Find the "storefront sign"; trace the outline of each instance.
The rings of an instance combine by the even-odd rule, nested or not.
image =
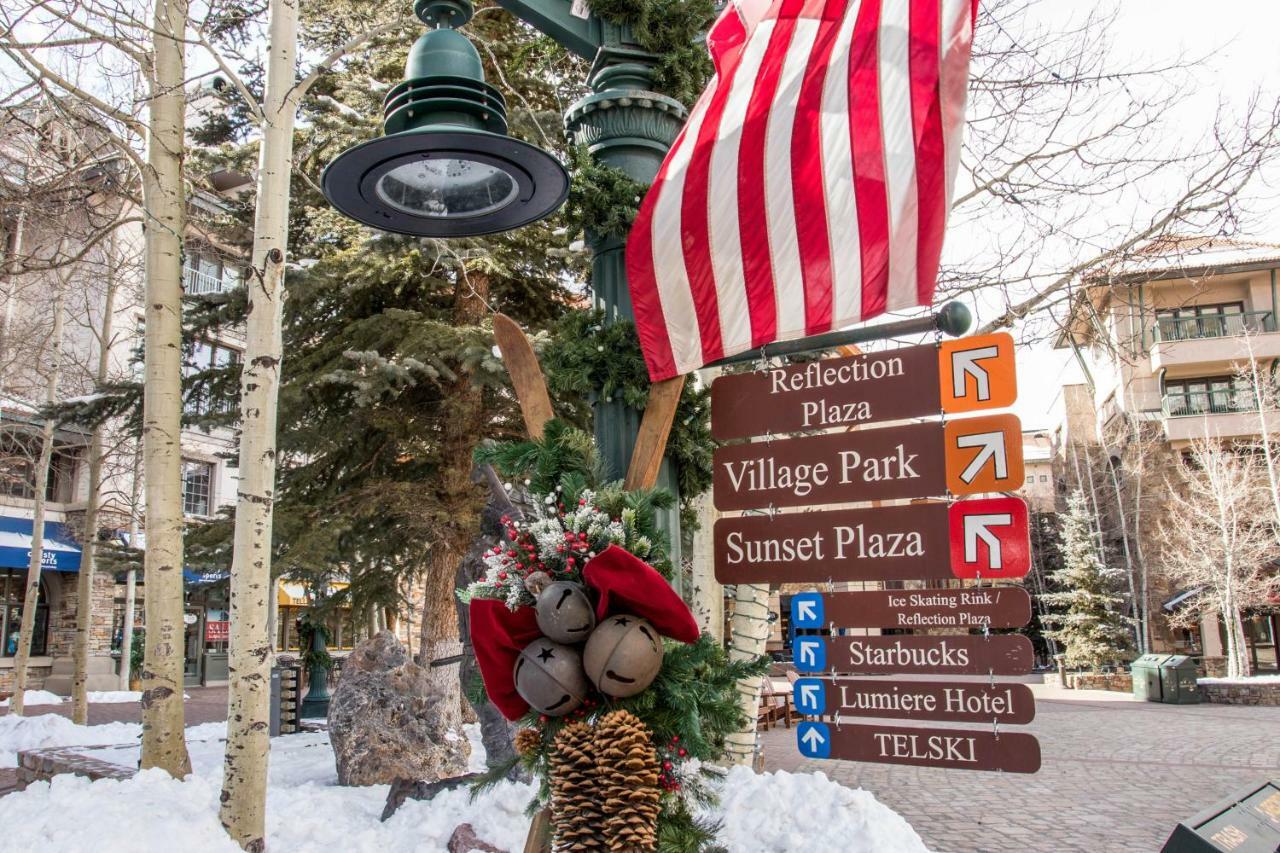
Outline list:
[[[205,642],[225,642],[229,640],[229,621],[212,621],[206,621],[205,636]]]
[[[1007,333],[1000,333],[947,341],[938,345],[917,346],[720,377],[712,384],[712,432],[718,440],[809,430],[847,428],[856,425],[1006,407],[1016,400],[1013,341]]]
[[[799,751],[807,758],[835,759],[934,767],[1026,773],[1035,773],[1042,764],[1039,743],[1032,735],[1015,732],[944,730],[857,724],[837,726],[819,722],[803,721],[796,728]]]
[[[977,723],[1022,724],[1031,722],[1035,715],[1034,696],[1025,684],[1013,683],[992,684],[983,682],[897,681],[858,679],[803,678],[795,682],[793,688],[794,705],[800,714],[816,716],[828,715]]]
[[[801,593],[793,595],[790,600],[791,626],[798,629],[823,628],[832,623],[842,627],[859,628],[934,629],[940,628],[967,629],[981,628],[992,629],[1021,627],[1029,623],[1031,616],[1030,595],[1022,587],[1006,586],[963,589],[897,590],[830,593]]]
[[[903,635],[845,636],[796,636],[793,642],[793,655],[796,668],[800,673],[821,673],[828,672],[867,675],[898,674],[961,675],[1019,675],[1031,672],[1034,659],[1033,645],[1025,635],[959,635],[937,636]]]
[[[955,578],[1016,578],[1025,575],[1030,565],[1026,504],[1019,498],[965,500],[952,505],[928,503],[865,509],[759,515],[720,519],[714,527],[715,574],[720,583],[798,583],[828,580],[922,580]]]
[[[1021,425],[1014,415],[1001,415],[912,424],[896,428],[836,433],[788,439],[723,446],[714,451],[714,499],[717,509],[728,510],[829,504],[967,494],[1018,489],[1024,482]]]

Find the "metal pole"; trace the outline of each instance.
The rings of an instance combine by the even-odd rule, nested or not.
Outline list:
[[[939,331],[953,337],[963,335],[972,324],[972,312],[962,303],[952,301],[946,304],[937,313],[923,317],[825,333],[800,339],[774,343],[728,357],[712,363],[708,367],[763,360],[768,358],[831,349],[842,346],[892,338],[901,336]]]

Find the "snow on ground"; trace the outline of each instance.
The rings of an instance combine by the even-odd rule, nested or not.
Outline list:
[[[42,690],[27,690],[23,692],[24,707],[40,705],[54,705],[63,703],[66,700],[54,693]],[[0,707],[8,707],[10,704],[10,699],[0,700]]]
[[[1226,684],[1249,685],[1274,684],[1280,684],[1280,675],[1255,675],[1257,676],[1230,678],[1223,677],[1219,678],[1197,678],[1198,684]]]
[[[502,783],[471,800],[467,789],[444,792],[428,803],[410,800],[386,823],[379,822],[388,786],[338,787],[332,751],[325,733],[303,733],[272,739],[267,816],[268,848],[303,853],[337,850],[365,853],[442,851],[457,825],[469,822],[481,839],[507,851],[522,850],[530,822],[524,811],[534,792],[532,784]],[[217,821],[226,723],[211,723],[186,729],[194,773],[181,782],[158,770],[143,771],[127,781],[93,781],[65,774],[0,799],[0,825],[5,827],[5,845],[12,849],[38,849],[46,853],[91,849],[98,853],[169,851],[178,837],[186,850],[238,853]],[[755,773],[742,767],[733,769],[724,784],[722,805],[707,815],[723,823],[720,841],[731,853],[839,850],[851,853],[914,853],[927,850],[907,822],[865,791],[846,788],[820,774]],[[118,723],[83,728],[53,714],[26,718],[0,717],[0,761],[15,750],[36,746],[115,743],[121,746],[84,752],[126,766],[136,766],[139,725]],[[466,733],[473,746],[471,769],[483,769],[484,757],[477,726],[470,725]]]
[[[0,767],[17,767],[17,751],[47,747],[130,743],[140,737],[142,727],[138,724],[117,722],[94,726],[78,726],[68,719],[55,714],[44,714],[33,716],[18,716],[7,714],[0,717]]]
[[[137,703],[141,701],[142,691],[120,691],[87,691],[87,701],[91,704]]]

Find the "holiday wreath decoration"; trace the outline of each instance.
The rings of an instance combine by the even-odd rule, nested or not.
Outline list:
[[[674,570],[658,515],[676,504],[672,493],[654,487],[673,419],[678,413],[683,378],[653,386],[648,393],[640,434],[624,481],[607,481],[591,434],[554,416],[549,393],[528,338],[508,317],[496,315],[493,330],[519,402],[530,439],[482,446],[474,456],[506,479],[511,500],[500,543],[486,551],[484,576],[458,593],[468,607],[471,644],[483,683],[468,686],[472,703],[488,701],[510,720],[519,720],[512,759],[492,765],[475,787],[496,783],[519,764],[539,782],[529,813],[535,815],[526,850],[699,851],[713,843],[717,828],[696,817],[716,799],[709,783],[724,773],[714,764],[724,759],[726,737],[752,722],[741,706],[738,682],[761,677],[769,659],[731,660],[721,644],[700,632],[690,610],[669,582]],[[702,478],[677,477],[696,494]]]
[[[516,759],[541,782],[534,810],[548,807],[555,850],[699,850],[713,838],[713,828],[696,821],[697,805],[709,800],[726,736],[743,722],[736,684],[763,672],[764,660],[730,662],[720,644],[700,633],[691,611],[663,574],[670,571],[665,542],[656,522],[658,509],[672,505],[671,495],[659,490],[624,490],[619,482],[591,486],[595,452],[588,435],[552,420],[539,440],[489,448],[478,456],[512,479],[523,477],[532,507],[524,518],[505,517],[503,541],[485,554],[485,576],[459,593],[468,604],[472,644],[487,698],[510,720],[521,722]],[[491,768],[489,778],[499,779],[512,765]]]

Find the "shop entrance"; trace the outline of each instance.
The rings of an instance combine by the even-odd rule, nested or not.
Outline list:
[[[184,687],[200,686],[202,680],[203,654],[203,643],[202,617],[200,609],[187,609],[184,613]]]

